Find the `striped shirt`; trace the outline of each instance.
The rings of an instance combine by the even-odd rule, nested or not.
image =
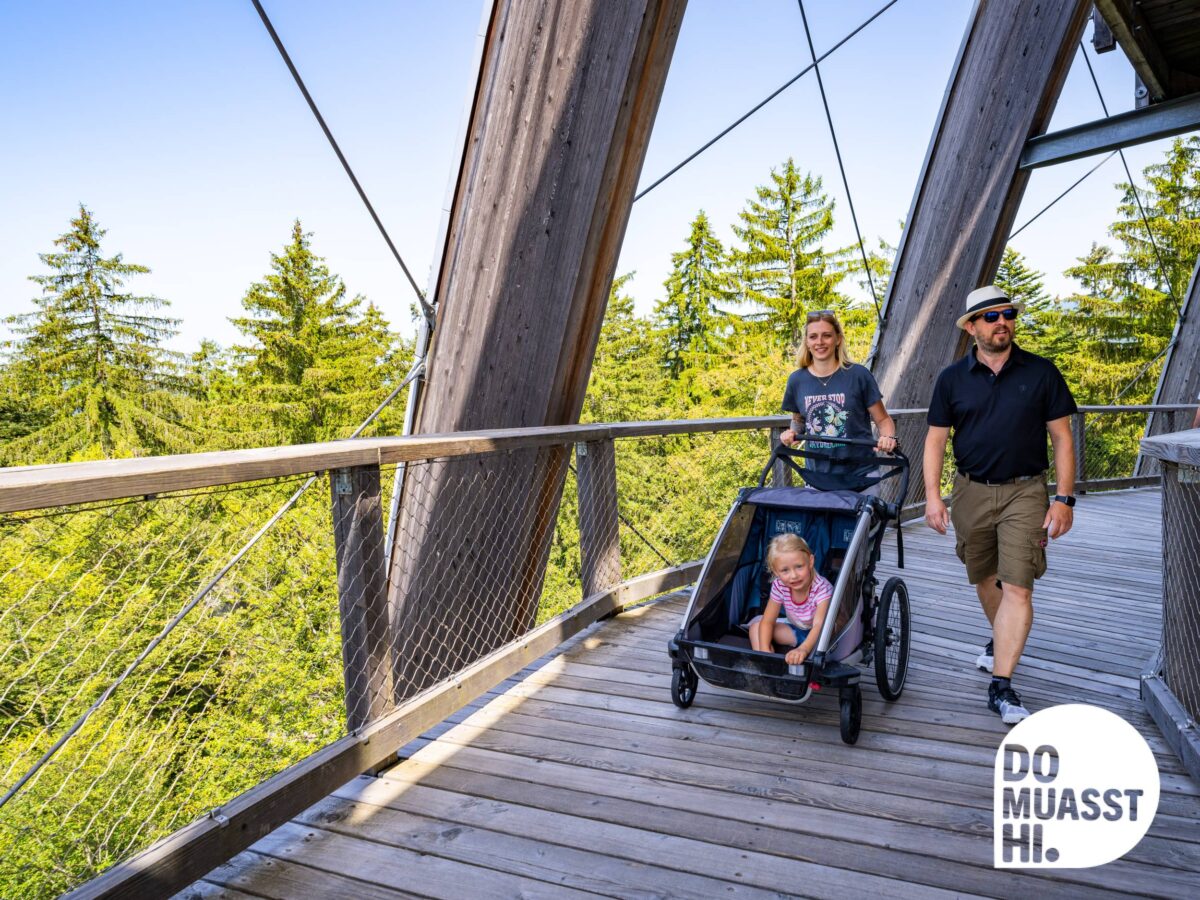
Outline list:
[[[811,629],[817,607],[820,603],[832,599],[833,588],[829,580],[814,572],[807,597],[801,602],[793,601],[790,590],[780,578],[773,581],[770,592],[770,600],[780,603],[789,621],[798,628]]]

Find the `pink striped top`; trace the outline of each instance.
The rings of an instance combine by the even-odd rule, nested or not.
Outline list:
[[[817,607],[822,602],[832,599],[833,588],[829,580],[814,572],[808,595],[801,603],[792,599],[790,590],[779,578],[773,581],[770,592],[770,600],[780,603],[789,621],[798,628],[811,629]]]

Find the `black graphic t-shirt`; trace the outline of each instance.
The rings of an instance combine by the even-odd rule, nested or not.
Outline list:
[[[852,364],[834,372],[831,376],[819,378],[806,369],[798,369],[789,376],[782,403],[784,412],[797,413],[804,418],[806,434],[848,438],[872,439],[871,420],[868,409],[883,398],[871,372],[862,365]],[[830,449],[837,455],[846,455],[851,449],[844,446],[814,441],[806,445],[812,449]],[[820,470],[829,470],[819,460],[809,460],[809,465]],[[853,452],[861,455],[866,448],[854,448]]]

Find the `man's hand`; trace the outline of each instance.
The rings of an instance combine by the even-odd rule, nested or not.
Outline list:
[[[950,521],[949,511],[942,499],[936,495],[926,500],[925,515],[925,521],[928,526],[943,535],[947,534]]]
[[[788,445],[794,443],[797,437],[796,432],[792,429],[788,429],[780,435],[780,440],[781,444]]]
[[[798,665],[804,662],[810,651],[802,645],[791,649],[785,656],[785,662],[790,665]]]
[[[1064,503],[1056,502],[1051,502],[1043,523],[1042,527],[1046,529],[1050,538],[1056,539],[1065,535],[1071,528],[1073,524],[1073,509]]]

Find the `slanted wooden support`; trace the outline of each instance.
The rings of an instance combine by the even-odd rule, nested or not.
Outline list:
[[[385,561],[379,468],[376,464],[331,470],[330,476],[347,718],[347,729],[354,732],[392,708],[391,696]]]
[[[873,369],[889,408],[927,406],[937,373],[965,351],[965,334],[955,326],[969,291],[990,281],[997,268],[1029,176],[1017,166],[1026,140],[1045,131],[1092,5],[1086,0],[979,0],[950,80],[896,256],[881,323],[871,357]],[[919,460],[926,428],[922,421],[899,422],[898,441],[914,460]],[[915,472],[909,499],[923,499],[922,478]]]
[[[612,441],[578,443],[575,448],[578,492],[578,511],[582,576],[582,592],[583,598],[608,589],[621,582],[621,567],[615,449]]]
[[[632,201],[686,0],[496,0],[488,27],[466,149],[455,193],[437,287],[438,315],[414,430],[423,434],[495,428],[559,425],[577,422]],[[535,615],[568,457],[560,448],[479,460],[470,475],[457,466],[432,466],[418,478],[406,473],[389,575],[399,657],[397,696],[411,696],[464,661],[527,629]],[[449,585],[485,570],[500,587],[486,599],[494,618],[459,641],[435,647],[419,635],[450,635],[463,630],[455,618],[462,598]],[[503,486],[504,507],[481,485]]]
[[[1200,395],[1200,296],[1200,257],[1198,257],[1185,295],[1154,395],[1154,404],[1196,404]],[[1173,432],[1178,428],[1190,427],[1195,414],[1157,411],[1150,414],[1145,435],[1149,437]],[[1152,459],[1140,454],[1138,462],[1137,474],[1156,471]]]

